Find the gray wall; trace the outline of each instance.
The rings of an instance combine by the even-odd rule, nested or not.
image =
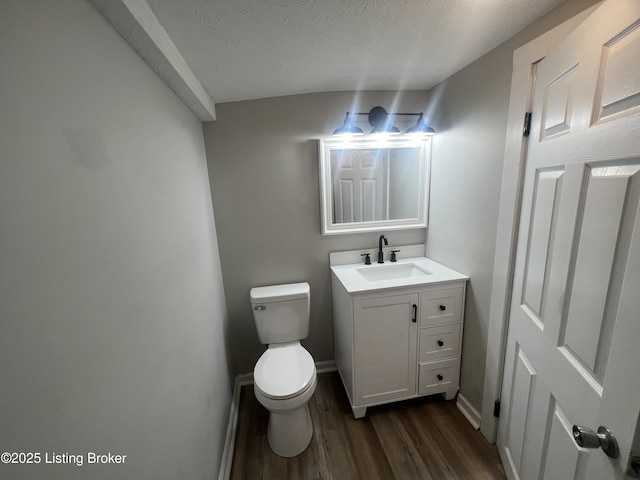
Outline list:
[[[338,92],[282,97],[217,105],[217,121],[204,124],[205,140],[214,207],[218,229],[221,260],[229,315],[230,346],[234,370],[239,373],[252,372],[256,361],[265,348],[258,340],[249,301],[249,290],[255,286],[303,281],[309,281],[311,288],[311,322],[309,338],[303,342],[317,361],[333,359],[333,335],[331,291],[328,252],[376,247],[378,234],[324,236],[320,235],[320,209],[319,204],[317,138],[329,135],[343,122],[346,111],[367,111],[375,105],[402,111],[422,111],[428,108],[428,96],[423,92],[405,92],[400,95],[389,92],[366,92],[357,101],[353,92]],[[424,243],[424,229],[388,233],[390,245]]]
[[[213,479],[218,472],[230,403],[230,382],[225,347],[226,311],[201,124],[92,7],[81,1],[3,1],[0,19],[0,253],[0,451],[84,454],[88,452],[127,454],[124,465],[46,465],[0,465],[0,478],[101,479]]]
[[[434,138],[432,172],[430,223],[427,235],[427,256],[469,275],[471,279],[467,293],[461,378],[461,392],[477,410],[481,411],[495,246],[512,68],[512,59],[514,50],[597,2],[592,0],[567,2],[489,53],[460,71],[430,91],[434,107],[433,125],[438,133]]]

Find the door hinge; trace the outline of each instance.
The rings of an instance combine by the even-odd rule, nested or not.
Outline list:
[[[500,400],[496,400],[494,404],[494,409],[493,413],[494,417],[499,418],[500,414],[500,408],[501,404]]]
[[[528,137],[530,133],[531,123],[531,119],[532,113],[530,112],[526,112],[525,114],[523,130],[523,135],[524,137]]]

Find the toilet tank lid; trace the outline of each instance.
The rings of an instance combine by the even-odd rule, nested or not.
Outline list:
[[[310,285],[306,282],[298,283],[278,285],[258,287],[251,288],[250,295],[252,303],[260,302],[261,303],[278,302],[297,299],[308,298],[310,294]]]

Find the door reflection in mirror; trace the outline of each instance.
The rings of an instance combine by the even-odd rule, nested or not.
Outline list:
[[[410,140],[402,139],[381,141],[355,139],[348,142],[331,140],[320,141],[321,202],[323,209],[323,233],[350,233],[356,231],[373,231],[385,229],[425,227],[427,222],[427,210],[430,140]]]

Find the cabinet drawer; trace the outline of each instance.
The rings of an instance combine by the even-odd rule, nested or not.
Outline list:
[[[419,376],[418,395],[424,394],[438,393],[458,388],[459,384],[459,358],[434,362],[420,364],[419,369]]]
[[[445,325],[437,327],[424,328],[420,330],[419,362],[427,362],[442,358],[458,356],[460,352],[460,342],[461,324],[457,324]]]
[[[431,326],[459,322],[462,320],[462,288],[449,289],[430,292],[421,293],[421,313],[420,317],[421,327]]]

